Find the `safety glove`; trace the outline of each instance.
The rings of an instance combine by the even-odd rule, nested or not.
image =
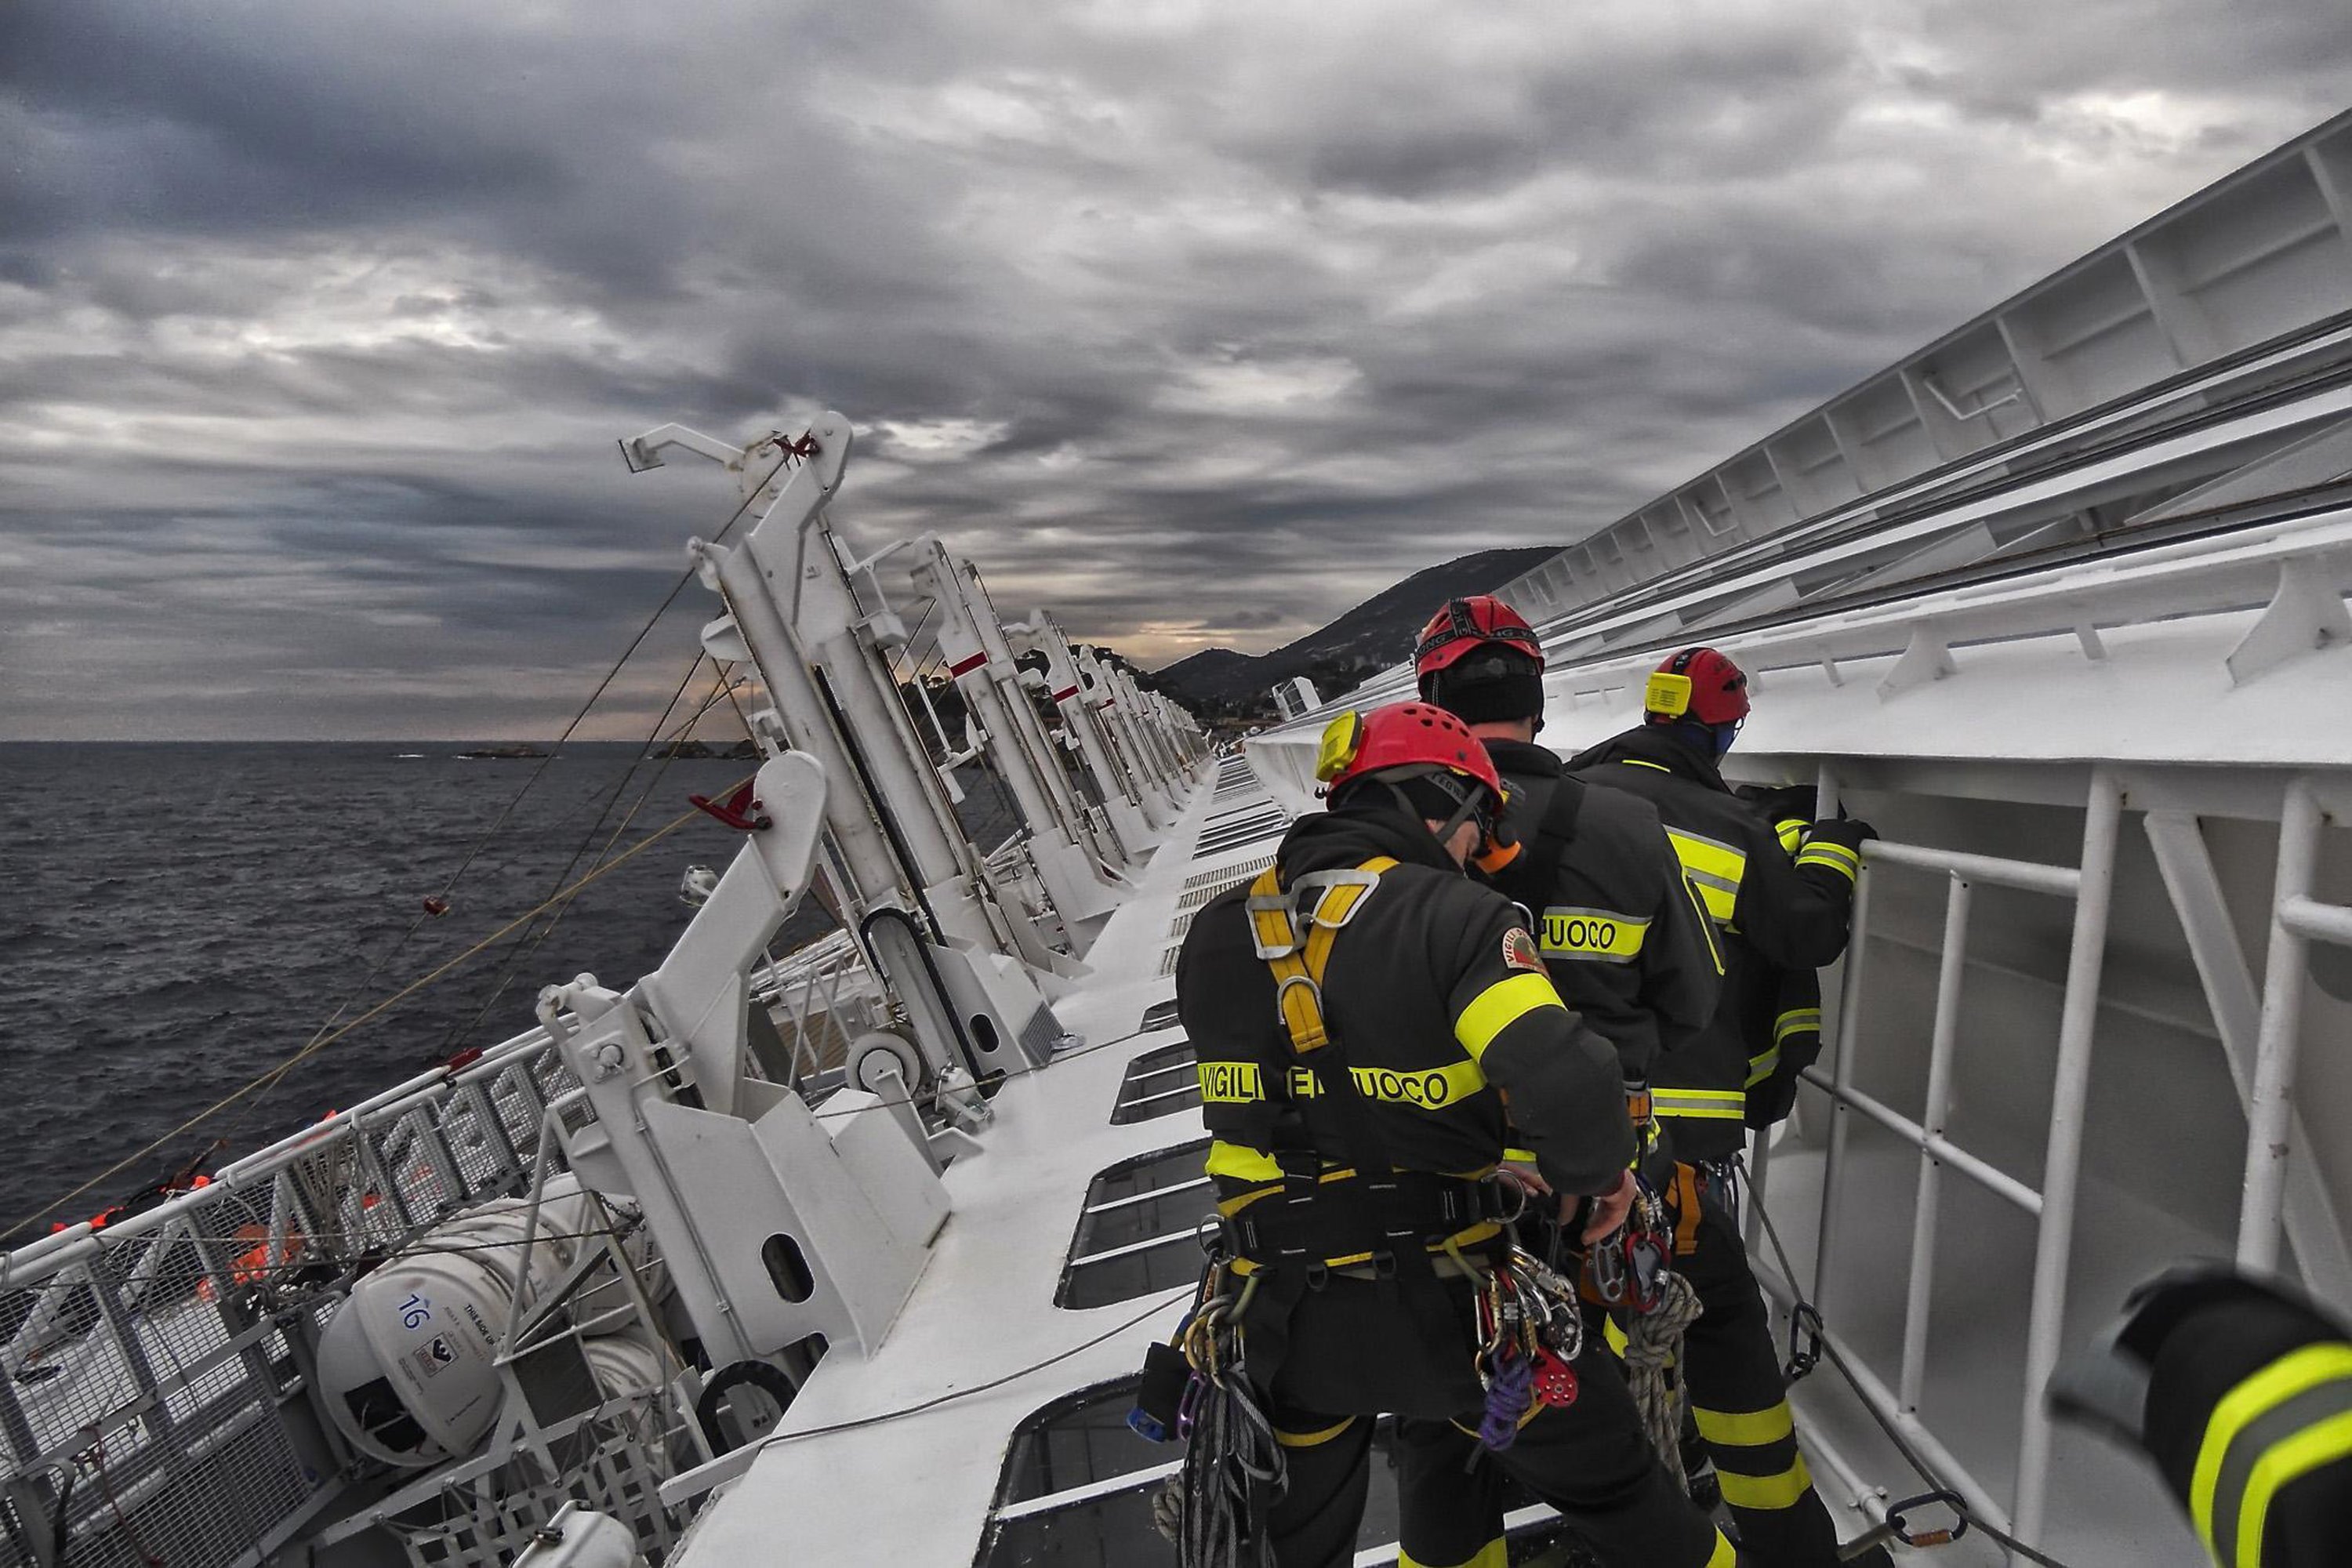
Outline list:
[[[2305,1568],[2352,1562],[2352,1342],[2345,1325],[2292,1289],[2217,1262],[2176,1267],[2133,1291],[2123,1316],[2084,1352],[2061,1363],[2044,1394],[2054,1415],[2084,1425],[2147,1455],[2187,1511],[2209,1553],[2226,1568]]]

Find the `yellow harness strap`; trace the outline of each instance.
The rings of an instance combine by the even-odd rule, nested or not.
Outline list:
[[[1391,857],[1374,857],[1353,869],[1305,874],[1286,891],[1275,868],[1268,868],[1252,882],[1247,903],[1257,955],[1267,963],[1277,982],[1277,1006],[1296,1056],[1303,1060],[1330,1043],[1322,1006],[1321,986],[1337,932],[1351,920],[1383,873],[1399,863]],[[1307,929],[1302,940],[1297,928],[1302,917]]]

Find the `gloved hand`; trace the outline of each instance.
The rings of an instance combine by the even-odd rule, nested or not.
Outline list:
[[[1841,845],[1848,848],[1858,850],[1864,841],[1879,837],[1874,827],[1866,821],[1857,818],[1840,817],[1815,821],[1808,830],[1808,837]]]

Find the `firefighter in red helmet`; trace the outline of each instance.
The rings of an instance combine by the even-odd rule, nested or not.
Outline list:
[[[1734,794],[1718,769],[1750,712],[1747,676],[1717,648],[1695,646],[1669,655],[1645,683],[1643,723],[1570,760],[1571,774],[1653,805],[1716,931],[1726,976],[1706,1026],[1667,1051],[1654,1075],[1654,1100],[1675,1153],[1676,1268],[1696,1289],[1705,1310],[1687,1335],[1684,1365],[1696,1420],[1748,1556],[1769,1568],[1828,1568],[1839,1560],[1836,1532],[1799,1449],[1767,1311],[1738,1228],[1736,1163],[1746,1144],[1748,1088],[1771,1080],[1790,973],[1814,970],[1843,952],[1866,824],[1841,819],[1811,824],[1784,848],[1764,808]]]
[[[1329,810],[1296,822],[1265,873],[1212,900],[1194,919],[1178,959],[1177,1002],[1198,1060],[1222,1234],[1211,1293],[1234,1286],[1246,1380],[1273,1430],[1253,1451],[1244,1556],[1288,1568],[1352,1561],[1376,1417],[1391,1413],[1402,1454],[1484,1432],[1503,1468],[1566,1516],[1609,1563],[1632,1568],[1732,1568],[1732,1546],[1679,1492],[1644,1443],[1628,1390],[1577,1325],[1572,1291],[1544,1288],[1505,1227],[1518,1200],[1496,1179],[1509,1117],[1548,1184],[1569,1206],[1588,1196],[1591,1235],[1615,1230],[1633,1198],[1633,1144],[1613,1051],[1562,1004],[1511,901],[1465,874],[1465,861],[1504,840],[1502,780],[1463,722],[1433,705],[1411,701],[1333,721],[1318,761]],[[1436,1538],[1470,1538],[1460,1552],[1428,1558],[1408,1539],[1404,1564],[1500,1563],[1479,1530],[1492,1494],[1456,1466],[1402,1500]],[[1515,1303],[1503,1339],[1481,1316],[1504,1299]],[[1224,1441],[1211,1423],[1193,1426],[1192,1443]]]

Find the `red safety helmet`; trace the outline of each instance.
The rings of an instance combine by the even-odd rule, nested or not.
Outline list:
[[[1544,657],[1539,638],[1524,617],[1494,595],[1479,595],[1448,600],[1424,626],[1416,644],[1414,658],[1417,675],[1423,678],[1447,668],[1483,645],[1498,644],[1529,655],[1540,668]]]
[[[1730,658],[1713,647],[1695,647],[1674,653],[1650,676],[1644,689],[1644,710],[1649,722],[1664,722],[1689,717],[1709,726],[1742,721],[1750,711],[1747,677]]]
[[[1337,717],[1324,729],[1316,772],[1330,795],[1370,774],[1402,768],[1448,773],[1473,780],[1487,788],[1498,805],[1506,796],[1501,779],[1483,744],[1459,718],[1431,703],[1405,700],[1362,714],[1350,710]]]

